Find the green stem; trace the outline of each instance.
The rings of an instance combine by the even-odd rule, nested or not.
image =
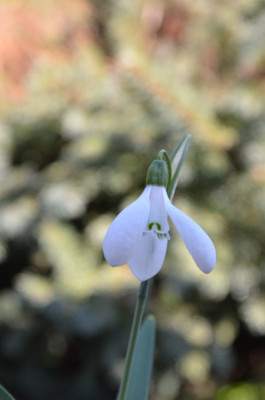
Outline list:
[[[135,308],[132,326],[130,336],[126,357],[125,368],[118,395],[116,400],[124,400],[125,398],[130,375],[133,357],[134,351],[139,330],[144,310],[150,284],[150,280],[146,280],[141,283],[138,294],[137,301]]]

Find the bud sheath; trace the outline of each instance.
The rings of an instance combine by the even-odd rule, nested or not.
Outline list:
[[[163,160],[154,160],[149,167],[148,172],[147,170],[146,184],[148,185],[161,186],[165,186],[167,185],[168,177],[168,171],[166,162]]]

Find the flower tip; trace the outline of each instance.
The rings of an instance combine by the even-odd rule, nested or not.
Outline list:
[[[128,265],[132,272],[135,277],[136,278],[140,281],[142,282],[150,279],[155,275],[156,275],[155,271],[154,273],[150,273],[149,271],[149,273],[145,271],[138,271],[132,270],[131,265],[130,267],[130,262]]]
[[[214,269],[216,262],[216,251],[214,246],[212,242],[211,245],[212,243],[211,249],[208,249],[208,253],[206,258],[205,256],[205,260],[199,265],[197,264],[199,268],[203,273],[208,274]]]
[[[211,273],[214,268],[214,266],[212,266],[208,267],[200,268],[203,273],[207,275]]]

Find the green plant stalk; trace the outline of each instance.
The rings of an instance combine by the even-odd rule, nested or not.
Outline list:
[[[149,288],[150,284],[150,279],[145,281],[141,282],[140,287],[138,293],[137,301],[134,313],[133,321],[130,336],[126,357],[124,374],[120,386],[118,395],[116,400],[124,400],[125,398],[131,370],[133,356],[137,338],[138,334],[141,324],[142,318],[144,311]]]
[[[138,294],[137,302],[135,308],[133,320],[127,352],[126,357],[124,374],[121,382],[117,398],[116,400],[126,400],[126,395],[132,363],[135,347],[143,315],[149,288],[150,284],[150,279],[145,281],[141,282]],[[164,149],[160,151],[158,155],[158,159],[165,157],[167,163],[169,179],[167,185],[167,193],[170,199],[174,193],[174,188],[183,162],[188,148],[190,139],[190,134],[188,136],[182,139],[175,149],[170,158]],[[186,139],[187,139],[183,153],[173,177],[172,176],[171,162],[174,158],[179,149]]]

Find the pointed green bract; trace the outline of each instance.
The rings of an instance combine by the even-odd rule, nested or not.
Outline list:
[[[11,396],[11,394],[7,392],[7,391],[1,384],[0,386],[0,399],[3,400],[15,400],[13,396]]]
[[[191,135],[188,135],[182,139],[178,144],[171,154],[170,158],[172,165],[172,175],[173,175],[170,183],[167,189],[167,191],[168,195],[171,201],[173,198],[177,183],[179,173],[185,158],[190,143]],[[174,170],[174,164],[175,162],[176,164],[176,168]],[[177,164],[176,159],[179,155],[179,160],[177,160]]]
[[[186,140],[187,140],[191,141],[190,140],[191,135],[190,134],[188,135],[187,136],[182,138],[179,142],[175,148],[172,152],[170,156],[171,163],[173,163],[173,161],[176,155]]]
[[[152,370],[155,339],[155,318],[151,315],[149,315],[144,322],[142,326],[138,335],[137,341],[132,363],[132,367],[129,379],[126,395],[124,400],[147,400],[149,391]]]

